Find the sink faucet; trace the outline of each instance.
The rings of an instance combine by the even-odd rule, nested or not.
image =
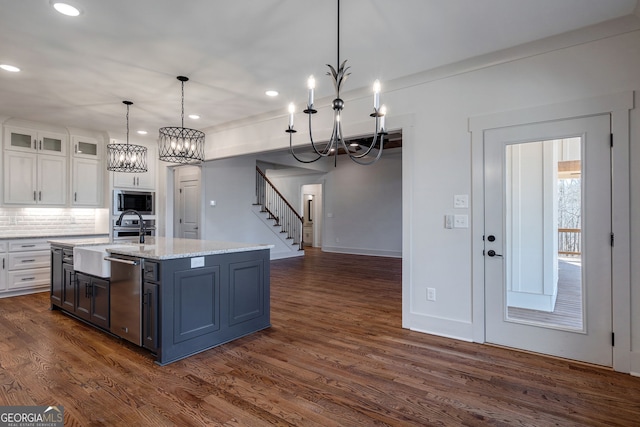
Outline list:
[[[145,241],[146,228],[144,220],[142,216],[138,211],[132,209],[128,209],[121,213],[115,224],[119,227],[122,223],[122,220],[125,215],[130,214],[136,214],[139,218],[140,229],[139,230],[139,243],[144,245]]]

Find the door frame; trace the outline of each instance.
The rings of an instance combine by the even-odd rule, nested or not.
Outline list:
[[[606,114],[611,114],[611,130],[614,136],[614,143],[611,155],[612,161],[612,228],[615,238],[615,243],[612,249],[612,323],[615,342],[613,349],[613,367],[615,371],[629,373],[631,365],[631,308],[629,303],[631,296],[630,263],[630,220],[629,117],[629,110],[634,109],[634,91],[619,93],[543,106],[473,117],[469,118],[469,130],[471,134],[472,184],[472,258],[472,282],[473,300],[472,304],[473,338],[474,342],[485,343],[485,297],[484,244],[483,240],[485,216],[484,195],[484,131],[497,128]]]

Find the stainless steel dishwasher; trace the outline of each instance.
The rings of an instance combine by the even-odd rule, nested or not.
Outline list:
[[[111,262],[110,301],[110,332],[137,345],[142,345],[141,321],[142,271],[142,259],[123,255],[113,254],[104,258]]]

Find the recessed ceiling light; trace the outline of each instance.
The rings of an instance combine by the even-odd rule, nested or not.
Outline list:
[[[77,8],[69,4],[60,2],[56,2],[52,4],[54,5],[53,6],[58,12],[67,16],[75,17],[80,15],[80,10]]]
[[[149,133],[148,132],[144,130],[138,130],[137,133],[141,135],[145,135]]]
[[[0,67],[2,69],[6,71],[13,72],[19,72],[20,70],[21,69],[12,65],[5,64],[1,64]]]
[[[200,119],[200,116],[196,114],[190,114],[188,117],[195,120]]]
[[[270,97],[275,97],[279,95],[279,92],[275,90],[269,90],[265,91],[265,94]]]

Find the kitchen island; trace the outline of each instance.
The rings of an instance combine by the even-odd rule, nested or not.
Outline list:
[[[269,327],[270,323],[270,245],[155,237],[149,239],[145,244],[131,243],[101,244],[109,258],[113,258],[110,278],[99,277],[73,270],[69,265],[70,249],[78,253],[78,247],[92,247],[91,241],[52,240],[52,285],[51,296],[52,308],[59,309],[156,353],[158,364],[163,365]],[[132,269],[139,268],[139,279],[126,279],[136,285],[127,293],[120,292],[124,277],[116,264],[127,264]],[[137,309],[140,313],[137,324],[128,319]],[[62,253],[56,257],[56,250]]]

